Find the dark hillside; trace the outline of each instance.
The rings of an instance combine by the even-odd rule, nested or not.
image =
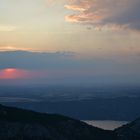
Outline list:
[[[116,138],[115,134],[111,131],[107,131],[94,127],[88,125],[80,121],[59,115],[53,114],[54,115],[39,113],[27,110],[19,109],[11,107],[7,107],[0,105],[0,136],[1,140],[21,140],[19,139],[26,140],[111,140],[115,140]]]

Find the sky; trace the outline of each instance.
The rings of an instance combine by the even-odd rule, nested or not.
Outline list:
[[[0,84],[7,84],[11,82],[19,83],[19,80],[25,83],[28,81],[32,82],[37,81],[40,83],[47,84],[52,83],[57,84],[61,83],[76,84],[108,83],[109,82],[139,84],[140,72],[140,13],[139,15],[140,0],[63,0],[0,0],[0,79]]]

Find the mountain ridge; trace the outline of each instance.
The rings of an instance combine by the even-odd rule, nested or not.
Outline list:
[[[0,140],[140,140],[140,118],[128,124],[116,129],[113,131],[105,130],[95,127],[92,126],[78,120],[69,117],[61,116],[63,115],[53,114],[39,113],[34,111],[26,110],[18,108],[0,105]]]
[[[85,123],[78,120],[63,116],[55,114],[38,113],[33,111],[10,107],[2,106],[1,104],[0,109],[0,134],[1,140],[12,140],[10,139],[18,140],[22,139],[27,140],[88,140],[104,140],[106,139],[111,140],[115,138],[116,136],[113,132],[90,126]]]

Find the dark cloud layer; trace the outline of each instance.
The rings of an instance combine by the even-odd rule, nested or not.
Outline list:
[[[45,53],[31,52],[19,51],[16,51],[12,52],[0,52],[0,69],[2,70],[8,68],[15,68],[29,71],[31,75],[32,75],[36,77],[36,81],[43,83],[63,84],[68,83],[74,84],[75,83],[85,83],[83,84],[87,85],[90,83],[96,83],[101,82],[106,83],[110,82],[111,83],[116,81],[119,82],[129,82],[133,80],[133,81],[138,82],[140,68],[136,63],[137,67],[133,65],[135,64],[133,62],[129,63],[113,61],[112,59],[102,59],[96,58],[86,59],[82,58],[80,59],[76,58],[76,54],[70,53]],[[0,84],[5,82],[0,80]],[[28,82],[32,83],[31,82],[32,78]],[[37,74],[39,75],[37,76],[34,75]],[[39,77],[40,74],[41,77]]]
[[[71,53],[58,53],[60,52],[52,53],[44,53],[36,52],[18,51],[5,51],[0,53],[0,63],[1,63],[0,67],[1,69],[4,68],[11,67],[27,69],[39,69],[43,70],[44,69],[54,69],[59,67],[64,68],[64,67],[70,65],[67,62],[67,60],[72,58],[73,54]]]

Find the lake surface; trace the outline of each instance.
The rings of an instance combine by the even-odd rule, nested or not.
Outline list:
[[[86,122],[88,124],[96,127],[101,128],[105,130],[113,130],[119,127],[128,123],[129,122],[123,121],[115,121],[109,120],[99,121],[101,120],[97,121],[93,120],[94,121],[89,120],[91,121],[86,120],[88,121],[83,121]]]

